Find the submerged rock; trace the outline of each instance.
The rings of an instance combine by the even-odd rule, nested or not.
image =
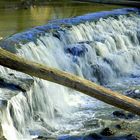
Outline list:
[[[105,130],[104,128],[100,134],[104,136],[110,136],[114,135],[115,131],[114,133],[110,128],[105,128]]]
[[[93,134],[92,134],[85,136],[65,136],[58,139],[59,140],[138,140],[136,137],[130,134],[131,135],[119,136],[120,137],[114,136],[102,136],[95,133]]]
[[[88,51],[84,44],[80,44],[82,43],[78,44],[74,44],[66,46],[65,52],[70,54],[74,56],[80,56],[78,57],[85,55],[86,52]]]
[[[123,130],[128,128],[129,126],[124,122],[117,124],[115,127],[120,130]]]
[[[56,59],[57,61],[58,56],[56,57],[55,58],[56,52],[53,52],[51,55],[51,51],[47,51],[50,50],[49,49],[47,45],[44,47],[48,48],[48,50],[44,49],[43,45],[39,44],[40,43],[36,44],[36,40],[40,38],[37,38],[36,34],[41,33],[43,32],[41,31],[39,32],[38,30],[34,29],[31,30],[33,31],[29,31],[25,33],[15,36],[11,37],[11,39],[6,39],[5,41],[4,48],[6,48],[10,51],[15,51],[17,50],[12,48],[22,47],[21,48],[21,50],[23,46],[27,48],[28,53],[24,49],[20,51],[19,49],[19,54],[21,54],[23,50],[24,54],[25,52],[24,56],[27,56],[25,57],[30,59],[33,58],[36,60],[40,60],[43,64],[44,63],[48,64],[48,61],[49,61],[50,66],[52,64],[52,66],[59,66],[59,63],[61,63],[61,62],[57,63],[58,62],[54,63],[52,62],[56,62],[53,60]],[[63,94],[56,96],[55,90],[56,92],[57,90],[57,87],[54,88],[52,85],[52,89],[47,86],[51,84],[49,84],[45,86],[45,83],[42,84],[40,81],[41,84],[37,87],[35,88],[39,89],[40,87],[40,90],[37,90],[37,94],[38,92],[40,93],[41,91],[41,89],[43,89],[42,93],[43,95],[46,94],[47,90],[50,91],[51,91],[49,96],[41,96],[41,94],[39,94],[36,96],[31,98],[31,101],[33,101],[33,107],[35,115],[38,114],[42,117],[35,117],[36,120],[40,120],[35,125],[38,125],[46,129],[48,129],[47,125],[45,124],[47,122],[51,124],[51,119],[55,118],[54,111],[52,110],[56,110],[54,108],[58,109],[59,112],[59,109],[65,117],[65,113],[65,112],[67,113],[67,104],[65,103],[65,99],[63,102],[63,98],[61,98]],[[32,112],[30,109],[31,108],[27,109],[28,105],[26,106],[23,104],[24,102],[22,102],[24,100],[21,100],[21,102],[19,105],[15,104],[15,106],[9,106],[9,108],[10,114],[13,119],[14,120],[12,124],[14,124],[15,128],[16,128],[20,131],[22,130],[22,126],[24,129],[24,125],[27,121],[29,129],[30,127],[30,120],[28,124],[28,118],[29,120]],[[16,90],[17,94],[21,91],[24,92],[28,90],[32,85],[33,80],[29,78],[29,82],[26,83],[27,79],[27,76],[25,79],[20,77],[18,77],[12,74],[11,74],[7,77],[2,77],[1,82],[2,87],[1,88],[9,89],[10,92],[14,90],[14,93]],[[88,64],[93,65],[91,73],[93,73],[93,78],[95,74],[95,76],[101,84],[108,83],[108,79],[110,79],[112,78],[109,78],[114,76],[112,75],[114,72],[115,70],[113,69],[114,71],[111,71],[112,69],[110,68],[111,64],[111,61],[110,63],[110,67],[109,64],[108,66],[109,62],[108,60],[108,64],[103,62],[102,57],[103,59],[103,56],[97,55],[97,59],[100,60],[96,63],[91,63],[92,61]],[[111,137],[107,136],[113,134],[110,129],[107,129],[106,127],[106,129],[102,131],[102,136],[97,134],[92,134],[85,136],[75,136],[61,137],[60,140],[67,139],[71,140],[72,139],[89,140],[91,139],[96,140],[101,139],[108,140],[110,139],[115,140],[119,140],[124,139],[122,140],[129,139],[135,139],[135,137],[131,135],[132,136],[128,135],[120,137]],[[119,44],[125,45],[124,44],[128,45],[127,44],[126,38],[125,40],[122,40],[122,44],[119,38],[117,43],[117,41],[113,43],[111,43],[113,42],[108,40],[109,35],[111,39],[112,35],[112,32],[108,31],[104,30],[106,31],[101,31],[107,38],[105,43],[109,42],[106,46],[100,43],[99,42],[99,46],[102,52],[104,52],[104,50],[113,56],[119,51],[127,50],[125,48],[122,50],[120,50],[120,47],[119,47],[117,52],[112,50],[111,47],[114,46],[119,46]],[[84,45],[86,45],[81,43],[79,45],[78,41],[76,44],[74,44],[66,46],[65,50],[67,54],[73,58],[84,58],[85,55],[88,50],[87,49]],[[77,21],[75,18],[71,20],[71,21],[72,24],[82,22],[89,20],[90,21],[95,18],[96,19],[98,19],[103,16],[104,17],[106,17],[110,15],[108,12],[103,12],[105,13],[95,14],[93,15],[89,14],[89,15],[85,17],[81,17],[77,18]],[[103,41],[105,40],[100,39],[97,40],[96,37],[94,38],[94,36],[96,32],[92,32],[88,33],[83,36],[82,38],[82,36],[78,39],[81,40],[85,36],[86,38],[90,37],[90,38],[96,41]],[[90,115],[88,118],[87,117],[88,114],[84,114],[84,116],[82,112],[76,116],[82,120],[80,123],[81,123],[85,117],[88,119],[90,117],[91,118],[94,117],[94,112],[96,111],[98,111],[93,108],[94,111],[92,111],[92,117]],[[105,19],[101,19],[99,22],[99,26],[96,27],[98,27],[101,29],[103,29],[105,26],[106,28],[105,24],[106,22],[108,27],[108,23],[112,23],[112,19],[109,19],[109,22],[104,20]],[[114,29],[114,31],[116,30],[115,27],[119,27],[119,26],[122,22],[122,26],[125,19],[123,20],[124,21],[120,20],[120,23],[116,23],[116,20],[113,21],[117,24],[110,25],[112,26],[111,30]],[[20,106],[20,108],[15,111],[18,111],[20,113],[19,117],[17,117],[19,116],[14,114],[14,107],[16,106]],[[62,92],[66,92],[68,96],[71,92],[68,91],[70,90],[65,90],[65,87],[64,89],[58,88],[61,89],[57,92],[64,93]],[[57,43],[59,42],[50,42],[49,37],[46,44],[51,44],[49,45],[57,46]],[[62,117],[58,117],[58,118],[62,119],[62,124],[60,120],[60,124],[58,120],[58,125],[62,125],[60,128],[61,128],[65,129],[66,127],[63,128],[63,116],[62,114]],[[77,120],[79,123],[79,119],[76,119],[74,115],[74,117],[72,117],[72,119],[75,119],[75,121],[71,124],[74,125],[77,127],[75,123],[76,123]],[[88,30],[82,30],[84,31],[88,31],[92,27],[93,31],[94,30],[98,32],[99,31],[98,28],[96,29],[91,26],[90,28],[87,28]],[[59,34],[53,34],[53,38],[52,39],[55,37],[59,39],[60,38]],[[94,102],[92,103],[100,107],[102,106],[102,104],[98,104],[97,102]],[[33,42],[35,44],[20,45],[21,44],[25,44],[29,42]],[[43,52],[48,52],[46,51],[50,52],[46,55],[46,53],[40,53],[37,52],[41,52],[43,50],[45,51]],[[119,30],[115,31],[117,32],[113,32],[113,34],[118,35],[119,31],[118,33]],[[91,122],[87,123],[90,128],[93,129],[92,125],[90,126]],[[66,66],[68,66],[68,65],[64,63],[66,65],[61,64],[64,66],[62,68],[60,64],[60,68],[62,69]],[[119,34],[123,36],[125,35],[125,32],[128,28],[126,28],[126,30],[124,28],[124,34]],[[86,27],[89,24],[87,23],[83,26],[82,24],[82,28]],[[106,108],[102,108],[102,110],[107,110],[106,112],[108,112],[108,108],[108,107]],[[47,139],[49,138],[41,137],[37,137],[40,139]],[[50,122],[48,122],[48,120],[45,122],[45,119],[48,117],[50,121]],[[121,58],[117,54],[115,59]],[[75,96],[74,98],[77,98],[78,100],[74,100],[75,102],[82,98],[78,98]],[[66,115],[66,119],[68,117],[68,119],[66,120],[69,120],[69,116],[70,117],[72,116]],[[45,57],[50,56],[46,62]],[[68,67],[68,70],[70,70],[70,72],[74,72],[74,70],[71,71],[72,70]],[[72,98],[68,99],[70,100],[66,100],[66,102],[71,101]],[[125,116],[121,112],[119,116]],[[82,100],[79,102],[78,103],[78,108],[80,105],[80,103]],[[68,24],[70,20],[68,18],[67,21]],[[127,61],[127,59],[123,60],[122,58],[123,62]],[[96,123],[98,128],[98,123],[95,122],[95,126],[96,125]],[[121,10],[118,15],[122,14]],[[56,99],[60,102],[61,103],[57,103]],[[107,122],[111,122],[110,118],[108,118],[109,121]],[[21,120],[22,123],[18,122],[18,120]],[[127,22],[131,20],[129,19],[125,21]],[[109,45],[107,45],[110,44],[110,49],[111,50],[107,50],[109,49]],[[88,66],[86,70],[87,71],[89,71]],[[62,59],[65,58],[62,54]],[[71,107],[71,103],[70,106],[68,104],[68,108],[69,107]],[[127,13],[127,10],[123,12],[126,13]],[[17,46],[16,46],[16,42],[19,45]],[[35,47],[36,49],[33,52],[33,50]],[[104,49],[102,47],[108,47]],[[50,61],[49,58],[54,58],[55,59],[50,59]],[[82,62],[85,59],[81,59]],[[44,112],[48,114],[44,115]],[[100,31],[99,34],[96,34],[100,36]],[[39,57],[40,55],[44,58]],[[122,69],[123,72],[123,69],[125,66],[124,64],[124,66]],[[52,99],[49,97],[53,96]],[[54,27],[52,24],[50,26]],[[61,41],[60,43],[65,43]],[[60,44],[60,47],[63,47],[63,45],[61,46]],[[85,67],[86,67],[86,65],[82,66]],[[88,72],[85,74],[82,75],[86,75]],[[103,118],[99,119],[101,120],[102,119],[103,121]],[[69,35],[73,35],[75,34],[71,34]],[[126,36],[127,38],[130,36]],[[29,55],[25,55],[27,54],[29,53]],[[90,107],[90,103],[89,101],[89,105]],[[56,117],[56,121],[57,123],[57,119]],[[69,127],[70,129],[71,131],[71,127]],[[5,47],[8,46],[9,44],[9,47]],[[71,66],[71,63],[67,63],[70,64]],[[46,100],[44,99],[49,98]],[[68,41],[66,40],[65,40],[66,42]],[[44,55],[42,56],[41,54],[42,54]],[[77,70],[77,69],[75,70],[76,72]],[[109,81],[113,82],[111,80]],[[85,102],[88,103],[88,101]],[[29,102],[25,102],[26,103],[28,103]],[[100,112],[102,112],[101,109]],[[70,122],[71,120],[71,118],[70,118]],[[122,18],[124,17],[119,17]],[[67,38],[70,39],[72,38]],[[40,58],[42,59],[37,59]],[[49,105],[50,102],[50,107]],[[65,108],[62,107],[64,106]],[[71,112],[74,113],[76,112]],[[54,123],[55,125],[55,120]],[[40,124],[41,121],[41,126]],[[79,124],[78,127],[79,129]],[[104,126],[107,127],[109,126]],[[62,21],[61,23],[63,23]],[[98,25],[98,23],[96,24]],[[102,26],[103,24],[104,26]],[[125,25],[123,26],[125,27]],[[47,37],[46,35],[45,37]],[[22,43],[21,41],[22,39]],[[14,47],[15,45],[16,47]],[[36,50],[36,54],[35,52]],[[34,103],[35,101],[35,105]],[[23,109],[22,107],[23,105]],[[87,109],[86,107],[85,109]],[[32,124],[34,125],[34,123]],[[133,24],[132,25],[133,27]],[[133,31],[133,28],[132,29]],[[72,40],[71,41],[72,43]],[[45,45],[45,42],[44,43]],[[28,48],[29,47],[29,50]],[[39,48],[41,49],[38,49]],[[88,57],[87,58],[88,60]],[[51,108],[53,109],[50,109]],[[28,111],[29,110],[29,113]],[[105,114],[106,115],[107,113]],[[127,116],[128,118],[128,115]],[[33,120],[33,117],[32,118]],[[85,125],[86,127],[86,124]],[[99,126],[100,128],[100,125]],[[104,135],[106,136],[103,136]]]
[[[15,74],[11,73],[8,74],[4,73],[0,73],[0,107],[1,113],[5,112],[6,114],[5,110],[9,110],[9,117],[11,117],[13,122],[12,122],[14,126],[18,131],[20,126],[21,127],[17,122],[17,119],[19,119],[15,114],[14,110],[14,106],[12,106],[11,102],[14,97],[21,94],[21,93],[25,94],[27,90],[28,92],[32,86],[34,81],[33,78],[27,75],[22,74],[22,75],[14,73]],[[5,140],[5,137],[4,139],[2,129],[1,127],[0,134],[0,140]],[[0,120],[3,120],[3,115],[4,114],[0,115]],[[23,106],[25,105],[24,102],[21,102],[22,107]],[[7,105],[8,103],[8,107]]]
[[[0,108],[6,107],[7,105],[7,100],[3,99],[0,99]]]
[[[4,88],[5,87],[12,90],[20,90],[24,92],[29,90],[34,81],[33,78],[29,77],[31,76],[22,75],[22,77],[15,75],[11,73],[7,75],[3,74],[0,74],[0,88]]]
[[[128,112],[122,111],[114,111],[113,114],[115,117],[123,119],[132,119],[136,116],[133,114]]]
[[[56,140],[56,138],[51,137],[53,138],[49,137],[37,136],[39,137],[32,139],[35,140]]]
[[[140,99],[140,90],[138,89],[131,89],[129,90],[128,90],[124,93],[125,95],[130,97],[133,98]]]
[[[8,102],[8,100],[9,100],[13,97],[20,93],[20,92],[24,92],[28,91],[31,87],[34,81],[30,76],[26,76],[22,75],[21,77],[19,74],[19,76],[12,74],[4,74],[0,73],[0,109],[6,107]]]
[[[101,85],[106,85],[107,84],[112,80],[113,74],[108,67],[107,67],[103,65],[98,64],[95,64],[91,65],[91,66],[94,77],[96,77],[96,78]]]

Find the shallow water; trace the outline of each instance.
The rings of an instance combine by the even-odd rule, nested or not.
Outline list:
[[[105,19],[102,18],[95,22],[94,21],[82,23],[78,25],[74,25],[68,30],[66,26],[56,34],[50,32],[36,38],[36,42],[32,37],[28,38],[31,34],[26,33],[27,39],[32,39],[23,45],[18,39],[18,43],[21,47],[17,48],[18,54],[29,59],[63,70],[68,71],[75,74],[105,85],[114,90],[123,92],[130,89],[139,89],[140,78],[139,77],[140,70],[139,55],[140,50],[139,47],[139,29],[140,17],[134,14],[127,17],[124,15],[117,18],[112,17]],[[129,134],[133,132],[134,135],[140,129],[139,120],[137,116],[132,120],[122,119],[113,117],[112,112],[118,109],[113,107],[69,89],[44,81],[36,79],[35,86],[31,91],[27,93],[27,97],[22,94],[17,95],[8,102],[14,107],[13,113],[15,117],[9,119],[11,129],[7,124],[7,120],[3,120],[3,128],[8,138],[13,140],[14,129],[16,128],[24,137],[27,140],[26,135],[28,137],[29,133],[32,135],[52,136],[71,135],[82,135],[95,132],[103,128],[121,123],[125,123],[124,127],[128,126],[121,131],[117,130],[116,135]],[[109,10],[116,7],[112,6],[86,5],[82,4],[78,5],[71,5],[66,4],[54,6],[36,7],[26,10],[19,10],[5,9],[1,14],[3,19],[0,23],[1,28],[0,32],[5,36],[22,31],[35,26],[45,24],[50,20],[71,17],[96,11]],[[86,49],[85,53],[78,55],[82,50],[78,51],[83,45]],[[16,131],[15,133],[15,139],[20,140],[21,138],[16,136]],[[20,38],[12,37],[13,41]],[[102,82],[100,77],[96,77],[98,73],[102,78]],[[11,123],[14,119],[15,126]],[[72,53],[72,49],[77,52]],[[100,67],[91,67],[98,65]],[[97,70],[93,71],[91,70],[97,68]],[[10,106],[7,107],[11,111]],[[6,112],[8,117],[9,112]],[[4,41],[7,43],[8,39]],[[108,24],[110,25],[108,29]]]
[[[108,10],[110,10],[116,8],[120,8],[120,6],[108,5],[90,4],[85,3],[87,4],[82,3],[78,4],[72,4],[65,3],[61,4],[57,4],[42,6],[33,7],[29,9],[16,9],[15,7],[11,8],[0,9],[0,37],[3,37],[8,36],[15,33],[20,32],[29,28],[31,28],[39,25],[48,24],[46,23],[50,20],[66,18],[70,17],[77,16],[93,12]]]
[[[88,14],[87,16],[77,17],[74,21],[81,21],[78,19],[82,19],[83,23],[75,24],[70,27],[72,28],[67,28],[67,26],[62,26],[55,32],[46,32],[41,34],[35,38],[34,31],[46,31],[49,25],[44,26],[33,29],[25,33],[15,35],[5,40],[4,43],[7,47],[11,47],[17,49],[17,54],[29,59],[63,70],[67,71],[90,80],[102,84],[111,88],[111,89],[123,92],[126,90],[134,88],[138,88],[140,82],[139,77],[140,70],[139,55],[140,51],[139,34],[140,30],[139,29],[140,18],[138,14],[122,15],[108,17],[107,14],[111,15],[117,13],[128,13],[123,10],[118,10],[114,12],[107,12],[92,14]],[[133,121],[126,119],[121,119],[113,117],[112,112],[117,109],[99,101],[64,87],[45,81],[37,79],[35,79],[34,87],[31,91],[31,93],[28,92],[26,97],[21,94],[17,95],[13,99],[9,101],[9,105],[12,105],[15,110],[12,110],[15,117],[14,118],[10,117],[9,122],[15,121],[15,129],[14,129],[11,122],[12,131],[17,129],[19,134],[22,132],[23,137],[30,135],[40,135],[44,136],[53,134],[57,136],[66,135],[82,135],[98,131],[109,126],[115,126],[116,124],[125,123],[123,130],[117,130],[116,135],[129,134],[133,132],[134,135],[139,129],[139,120],[137,116],[133,117]],[[3,123],[4,121],[3,127],[5,134],[10,140],[11,135],[7,129],[7,121],[4,117]],[[65,20],[68,24],[70,20],[73,24],[73,19]],[[84,19],[90,19],[84,23]],[[98,19],[102,14],[103,18]],[[52,22],[51,27],[55,27]],[[63,21],[59,21],[59,23],[64,23]],[[10,106],[7,108],[11,111]],[[4,74],[8,74],[6,70]],[[23,124],[21,128],[19,124]],[[96,18],[96,21],[92,20]],[[19,120],[16,118],[22,118]],[[130,128],[126,128],[127,125]],[[8,111],[6,117],[9,113]]]

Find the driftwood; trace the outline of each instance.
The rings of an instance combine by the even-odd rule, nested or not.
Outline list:
[[[0,48],[0,65],[28,74],[32,76],[33,76],[59,84],[74,89],[83,93],[90,96],[109,104],[122,109],[129,111],[138,115],[140,115],[140,102],[116,92],[112,91],[108,89],[98,85],[92,82],[74,75],[70,74],[66,72],[62,71],[52,68],[50,68],[41,64],[36,63],[31,61],[29,61],[23,58],[9,52]]]
[[[129,0],[113,0],[115,1],[111,0],[74,0],[72,1],[85,2],[96,3],[105,4],[118,5],[124,6],[135,7],[140,8],[140,1],[136,0],[134,0],[136,1],[132,0],[127,1]]]

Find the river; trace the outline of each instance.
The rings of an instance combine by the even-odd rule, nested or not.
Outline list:
[[[11,8],[6,8],[0,9],[0,37],[3,37],[11,35],[36,26],[47,24],[48,21],[56,19],[68,18],[70,17],[77,16],[93,12],[101,11],[106,10],[110,10],[116,8],[120,8],[120,6],[108,5],[93,4],[83,3],[77,4],[63,3],[65,4],[60,3],[58,4],[49,4],[45,6],[37,6],[27,9],[17,9],[13,7]]]
[[[9,9],[5,8],[3,13],[7,13],[5,17],[1,12],[3,19],[1,22],[1,35],[6,38],[0,42],[0,46],[29,60],[32,60],[54,68],[69,72],[95,82],[113,90],[116,90],[131,97],[138,99],[140,98],[140,60],[140,25],[140,19],[139,10],[134,8],[128,9],[127,8],[105,12],[99,12],[97,11],[110,10],[121,7],[102,5],[97,5],[81,4],[75,5],[67,3],[63,5],[51,5],[43,7],[36,7],[24,10]],[[38,136],[50,138],[54,137],[61,140],[74,139],[79,139],[77,138],[71,138],[70,136],[86,135],[91,134],[89,139],[96,140],[104,138],[103,140],[136,140],[136,136],[140,138],[139,129],[140,131],[139,117],[131,113],[123,111],[92,98],[91,98],[73,90],[47,81],[25,75],[16,71],[0,67],[0,80],[1,84],[0,93],[0,116],[4,136],[9,140],[30,140],[34,137],[38,137]],[[57,20],[55,19],[68,18],[64,20]],[[39,25],[47,24],[43,26],[39,26]],[[21,32],[26,29],[28,31]],[[78,17],[74,16],[85,15]],[[48,21],[53,20],[52,23]]]

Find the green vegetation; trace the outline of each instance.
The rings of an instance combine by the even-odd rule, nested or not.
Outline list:
[[[27,9],[31,7],[31,6],[38,5],[45,5],[57,3],[66,3],[72,1],[70,0],[5,0],[7,1],[3,0],[0,0],[0,8],[15,8],[13,7],[18,8],[22,8]]]

